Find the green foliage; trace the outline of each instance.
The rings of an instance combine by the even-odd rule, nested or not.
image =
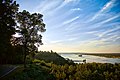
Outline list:
[[[16,39],[13,41],[17,44],[15,45],[23,45],[24,62],[24,64],[25,68],[26,66],[25,67],[26,63],[26,57],[29,53],[30,54],[34,57],[35,52],[38,51],[37,47],[39,47],[42,43],[42,39],[41,41],[42,37],[40,33],[39,35],[38,32],[44,32],[45,30],[45,24],[43,22],[43,18],[42,20],[43,15],[38,13],[39,14],[35,13],[32,14],[25,10],[22,10],[24,11],[18,13],[16,17],[17,21],[17,22],[19,25],[17,27],[17,32],[18,30],[17,34],[18,33],[22,36],[18,38],[18,37],[13,38]]]
[[[8,63],[10,59],[11,60],[12,58],[11,54],[12,56],[12,46],[10,42],[10,38],[11,39],[13,34],[15,34],[15,28],[16,24],[15,20],[16,14],[18,10],[18,6],[20,5],[16,4],[16,1],[10,0],[0,0],[0,63]]]
[[[24,60],[21,60],[20,61],[25,63],[26,65],[26,59],[27,55],[31,55],[29,56],[34,57],[35,53],[36,51],[37,53],[38,48],[36,47],[39,47],[42,43],[43,45],[41,38],[42,40],[42,38],[41,34],[38,34],[38,32],[43,32],[47,29],[45,29],[45,24],[43,22],[43,18],[42,20],[43,15],[38,13],[34,13],[32,14],[25,10],[24,10],[21,12],[17,12],[18,10],[18,4],[16,4],[15,0],[14,2],[11,0],[2,0],[0,4],[0,10],[1,8],[0,17],[0,35],[4,37],[1,37],[0,40],[0,45],[1,51],[0,53],[3,53],[1,54],[0,55],[4,58],[10,59],[8,58],[6,57],[10,57],[11,60],[12,59],[14,55],[16,57],[15,59],[19,60],[20,58],[23,59],[23,54],[24,56]],[[17,33],[21,36],[15,36],[12,34]],[[20,48],[18,49],[20,50],[15,50],[19,48],[18,47],[22,47]],[[20,55],[17,54],[20,52]],[[2,60],[1,60],[2,62],[4,61]],[[7,52],[10,51],[9,53]],[[13,55],[11,56],[8,55]],[[11,53],[13,54],[10,54]]]
[[[115,64],[103,63],[105,64],[101,63],[93,63],[79,64],[75,64],[71,65],[66,63],[66,64],[59,65],[57,64],[52,63],[54,62],[48,63],[43,60],[34,59],[33,64],[29,64],[27,68],[26,68],[21,72],[20,73],[15,75],[14,77],[13,75],[11,79],[20,80],[27,80],[25,79],[32,80],[119,80],[120,78],[120,64],[116,63]],[[50,55],[49,57],[51,57]]]
[[[37,59],[35,59],[31,62],[36,63],[40,63],[41,61]]]
[[[119,73],[120,75],[120,64],[112,64],[106,63],[108,64],[96,63],[88,63],[86,64],[80,64],[70,65],[66,65],[66,64],[61,66],[59,65],[60,66],[53,64],[52,64],[50,73],[54,75],[55,76],[57,80],[119,80],[120,76]]]
[[[63,65],[67,63],[68,64],[74,64],[73,61],[67,60],[66,60],[55,52],[51,51],[52,52],[46,51],[41,51],[37,53],[36,52],[35,58],[40,60],[44,60],[46,62],[52,62],[59,65]]]
[[[12,51],[11,57],[12,56],[13,56],[12,59],[12,61],[8,61],[13,64],[22,64],[23,62],[23,55],[22,46],[18,45],[20,46],[13,46]]]
[[[32,59],[35,55],[35,52],[37,52],[39,46],[43,44],[41,38],[42,40],[42,38],[41,34],[37,34],[46,30],[45,28],[45,24],[43,22],[43,18],[42,20],[43,15],[38,13],[34,13],[32,14],[25,10],[21,11],[23,12],[18,12],[18,8],[19,6],[20,5],[16,4],[16,1],[10,0],[0,0],[0,37],[0,62],[1,64],[14,63],[23,63],[23,61],[26,65],[26,59],[28,54],[29,56],[29,63],[31,59],[32,56]],[[16,33],[18,33],[20,35],[19,37],[14,35]]]
[[[26,47],[24,47],[27,53],[30,53],[37,50],[35,49],[40,46],[38,45],[41,45],[42,43],[41,38],[42,40],[42,38],[41,34],[38,34],[38,32],[44,32],[45,30],[45,24],[43,22],[43,18],[42,20],[43,15],[38,13],[39,14],[35,13],[32,14],[25,10],[22,10],[24,11],[18,13],[16,19],[17,19],[17,23],[19,24],[17,27],[17,33],[18,33],[22,36],[16,39],[19,39],[15,41],[18,41],[16,44],[22,45]]]
[[[44,68],[43,68],[39,65],[31,64],[33,65],[30,65],[25,69],[21,72],[20,73],[16,73],[15,75],[10,78],[10,80],[55,80],[54,76],[52,74],[48,74],[50,73]]]

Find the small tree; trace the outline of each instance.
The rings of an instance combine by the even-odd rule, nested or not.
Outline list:
[[[16,28],[17,32],[20,36],[19,37],[15,37],[14,40],[16,43],[14,44],[18,45],[18,44],[23,46],[24,62],[24,67],[26,67],[26,56],[30,53],[32,53],[34,56],[34,52],[37,51],[38,48],[36,48],[43,44],[41,38],[42,40],[42,37],[40,33],[41,32],[42,32],[46,31],[45,26],[44,22],[43,24],[43,18],[42,20],[43,15],[38,13],[39,14],[35,13],[31,14],[27,11],[25,10],[22,12],[20,12],[18,13],[16,18],[18,26]]]

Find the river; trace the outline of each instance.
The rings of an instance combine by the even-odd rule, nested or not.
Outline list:
[[[120,63],[120,58],[110,58],[102,57],[91,55],[84,55],[84,54],[80,57],[79,58],[79,54],[71,53],[59,53],[59,55],[66,59],[68,59],[72,60],[76,63],[83,63],[83,60],[86,60],[86,63],[90,63],[94,62],[99,63],[112,63],[112,64],[116,63]]]

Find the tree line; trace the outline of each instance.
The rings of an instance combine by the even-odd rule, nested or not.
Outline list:
[[[42,20],[43,15],[39,13],[31,13],[25,10],[24,10],[21,12],[19,12],[19,4],[15,3],[17,2],[13,0],[0,0],[0,64],[15,63],[24,63],[24,66],[26,66],[26,61],[27,55],[31,55],[34,56],[35,52],[37,52],[38,47],[43,44],[42,41],[42,35],[37,33],[41,32],[45,32],[46,31],[45,26],[44,22],[43,24],[43,18]],[[14,35],[17,34],[18,34],[18,36]]]

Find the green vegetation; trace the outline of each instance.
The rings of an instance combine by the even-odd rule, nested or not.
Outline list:
[[[21,66],[9,75],[3,78],[3,80],[27,80],[25,79],[32,80],[119,80],[120,76],[120,63],[111,64],[109,63],[92,63],[80,64],[76,64],[68,61],[61,57],[56,53],[52,51],[51,52],[41,51],[37,53],[36,54],[33,61],[32,59],[32,64],[27,64],[27,68],[25,68],[22,66]],[[59,60],[61,60],[64,62],[59,62]]]
[[[53,65],[52,64],[51,73],[57,78],[55,79],[61,80],[59,79],[67,80],[65,79],[70,80],[118,80],[120,77],[120,64],[110,64],[106,63],[108,64],[93,63],[89,63],[85,64],[77,64],[73,66],[73,65],[68,66],[67,64],[63,66]]]
[[[106,64],[99,63],[95,63],[79,64],[67,64],[67,63],[63,65],[58,65],[59,63],[58,61],[54,60],[57,62],[58,62],[58,64],[50,63],[45,63],[47,62],[42,61],[42,64],[40,64],[38,65],[46,66],[49,71],[49,74],[53,74],[56,80],[118,80],[120,77],[120,64],[114,64],[104,63]],[[42,52],[38,53],[37,57],[38,56],[42,56],[42,59],[43,60],[43,58],[46,60],[48,56],[46,55],[50,55],[49,56],[49,58],[51,58],[51,60],[49,59],[49,62],[52,61],[52,57],[53,58],[51,55],[50,57],[51,53],[52,55],[55,54],[52,50],[50,54],[50,52]],[[37,60],[35,60],[38,64],[39,62],[41,63],[41,61]],[[54,55],[54,58],[53,60],[56,59]],[[56,57],[58,56],[57,54]],[[45,55],[43,56],[41,55]],[[38,57],[37,59],[39,59]],[[59,58],[60,60],[60,57]]]
[[[107,64],[97,63],[93,63],[81,64],[67,65],[69,64],[62,65],[58,65],[51,63],[47,63],[43,61],[37,60],[37,64],[35,61],[34,64],[27,65],[29,66],[21,72],[19,73],[15,73],[15,75],[11,77],[10,76],[10,80],[14,79],[17,80],[27,80],[25,79],[32,80],[119,80],[120,78],[120,64],[113,64],[105,63]]]
[[[45,26],[44,22],[43,24],[43,18],[42,20],[43,15],[39,13],[29,13],[28,11],[24,10],[21,12],[19,12],[19,4],[15,3],[17,2],[13,0],[0,0],[0,32],[0,64],[8,64],[24,63],[25,68],[26,66],[26,59],[28,55],[32,57],[34,57],[35,53],[36,52],[38,51],[38,47],[43,44],[42,41],[42,35],[40,34],[37,33],[39,32],[44,32],[46,31]],[[15,36],[16,33],[20,35],[19,36]]]
[[[35,58],[40,60],[44,60],[45,62],[49,62],[50,63],[51,62],[58,65],[63,65],[67,63],[68,64],[74,64],[74,62],[73,61],[68,59],[69,60],[66,60],[55,52],[54,53],[51,49],[51,52],[47,51],[41,51],[37,53],[36,52]]]
[[[15,28],[16,24],[15,20],[16,14],[18,10],[18,6],[20,5],[16,4],[16,1],[13,2],[12,0],[0,0],[0,64],[13,63],[14,59],[13,61],[15,53],[13,53],[13,47],[12,47],[10,39],[11,39],[13,34],[15,34]]]
[[[42,20],[43,15],[38,13],[34,13],[32,14],[25,10],[21,11],[23,12],[18,12],[19,8],[19,6],[20,5],[16,4],[16,1],[10,0],[0,0],[0,37],[0,64],[5,64],[3,65],[5,66],[0,66],[0,80],[119,80],[120,78],[120,64],[110,64],[106,63],[106,64],[97,63],[77,64],[73,63],[73,61],[64,59],[64,58],[60,56],[55,52],[51,51],[51,52],[46,51],[42,51],[38,52],[37,47],[40,47],[38,46],[42,45],[42,36],[39,34],[36,33],[40,32],[44,32],[45,30],[45,25],[43,22],[43,18]],[[1,77],[3,74],[4,73],[8,72],[12,69],[13,69],[16,68],[12,72],[3,77]],[[20,34],[20,37],[16,36],[13,35],[16,33]],[[109,56],[105,55],[99,55],[102,56],[113,57],[113,55]],[[7,64],[13,64],[11,65],[6,65]]]
[[[38,13],[34,13],[32,14],[25,10],[21,11],[23,12],[18,12],[16,16],[16,20],[19,25],[17,25],[17,33],[21,35],[22,36],[18,37],[14,36],[12,39],[12,43],[14,47],[15,46],[21,45],[23,49],[21,50],[23,50],[24,60],[24,67],[26,67],[26,61],[27,55],[31,54],[32,57],[34,57],[36,51],[38,51],[38,47],[43,44],[41,38],[42,40],[42,35],[37,33],[40,32],[44,32],[45,30],[45,24],[43,22],[43,18],[42,20],[43,15]]]
[[[20,71],[22,72],[16,72],[15,71],[14,76],[10,76],[9,79],[10,80],[55,80],[55,77],[51,74],[49,74],[49,69],[44,66],[32,64],[26,66],[28,67],[22,70]]]
[[[24,66],[23,65],[17,65],[17,66],[20,66],[18,67],[10,73],[12,72],[1,78],[0,78],[1,80],[11,80],[10,78],[16,75],[16,74],[21,73],[24,70]],[[9,67],[9,66],[4,65],[5,66],[4,68],[6,67]],[[16,66],[16,65],[11,65],[11,66]],[[2,71],[4,71],[4,69]],[[7,69],[7,68],[6,68]],[[12,80],[13,80],[13,79]]]

